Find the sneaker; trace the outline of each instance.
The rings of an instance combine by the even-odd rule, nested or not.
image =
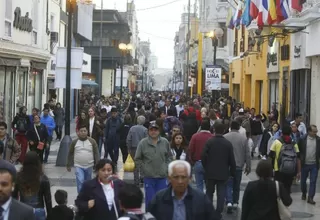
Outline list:
[[[233,208],[231,203],[228,203],[227,206],[227,213],[230,214],[232,213],[232,208]]]
[[[238,203],[234,203],[233,205],[233,209],[238,209]]]
[[[315,205],[317,203],[310,197],[308,197],[307,203],[312,204],[310,205]]]

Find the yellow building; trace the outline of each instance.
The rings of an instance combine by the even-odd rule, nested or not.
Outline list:
[[[262,112],[266,113],[271,110],[271,107],[274,102],[277,106],[277,109],[286,115],[288,113],[289,99],[289,92],[288,90],[290,83],[288,82],[290,69],[290,56],[289,52],[290,44],[290,36],[282,33],[282,29],[264,28],[262,32],[256,31],[258,29],[248,30],[244,27],[242,27],[238,30],[236,29],[233,31],[235,40],[234,45],[234,54],[233,59],[230,65],[230,78],[229,82],[230,86],[229,92],[230,96],[243,103],[244,107],[255,108],[257,112]]]

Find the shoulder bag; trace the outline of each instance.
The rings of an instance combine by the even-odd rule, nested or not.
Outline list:
[[[44,148],[44,142],[41,142],[40,137],[38,131],[36,127],[36,125],[34,125],[34,128],[38,138],[38,142],[37,149],[39,150],[43,150]]]
[[[279,182],[277,181],[275,181],[276,186],[277,198],[277,203],[279,215],[281,220],[291,220],[292,217],[291,212],[283,203],[280,196]]]

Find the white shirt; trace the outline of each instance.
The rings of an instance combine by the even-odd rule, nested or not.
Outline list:
[[[112,183],[106,184],[101,183],[106,199],[109,209],[110,210],[111,210],[114,203],[114,190],[111,184]]]
[[[95,117],[91,118],[89,120],[89,129],[90,137],[92,137],[92,132],[93,130]]]
[[[8,218],[9,216],[10,208],[12,200],[11,196],[8,201],[1,206],[3,209],[3,214],[2,212],[3,220],[7,220],[10,218]]]

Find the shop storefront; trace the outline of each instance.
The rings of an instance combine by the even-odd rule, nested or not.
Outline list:
[[[279,80],[280,76],[279,71],[279,52],[278,54],[279,47],[279,43],[276,38],[272,46],[273,47],[268,46],[267,61],[267,66],[269,94],[268,107],[268,111],[270,111],[273,104],[275,104],[279,110],[279,107]]]

